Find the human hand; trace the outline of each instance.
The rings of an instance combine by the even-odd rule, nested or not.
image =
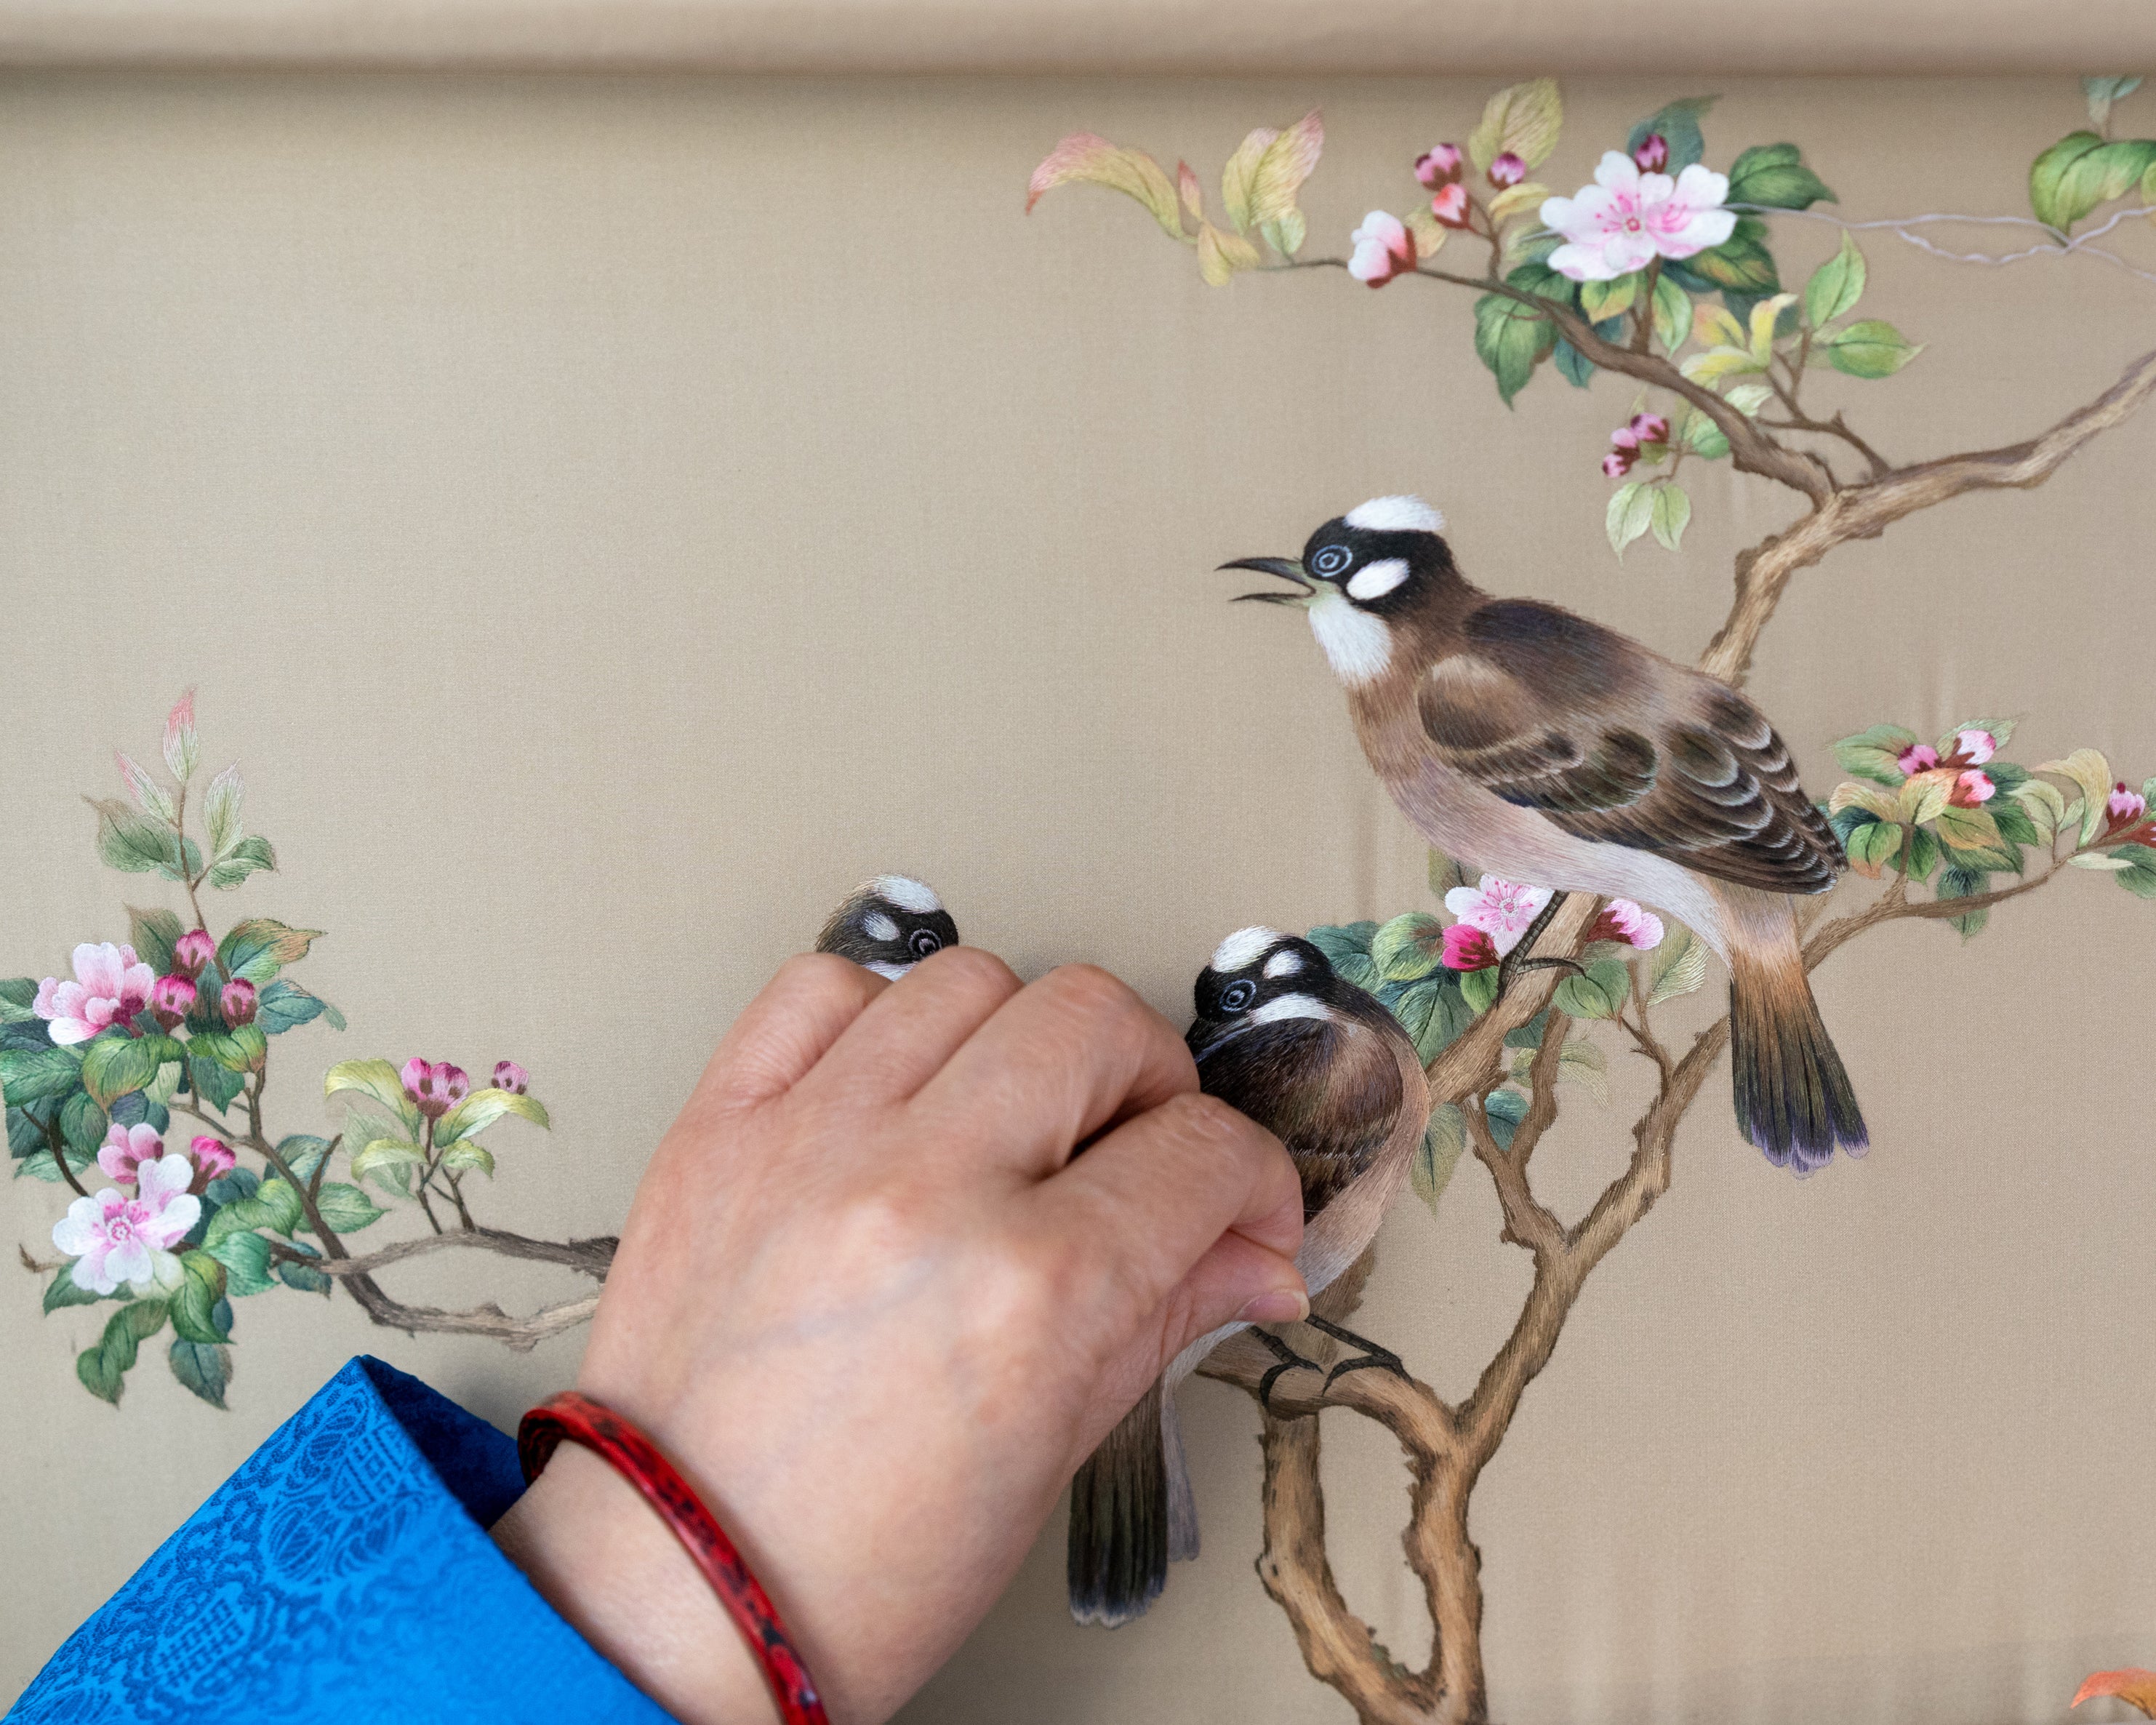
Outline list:
[[[578,1386],[642,1426],[705,1499],[774,1599],[839,1725],[885,1720],[957,1646],[1004,1589],[1078,1465],[1185,1343],[1235,1316],[1265,1322],[1301,1317],[1300,1182],[1277,1141],[1224,1105],[1203,1096],[1182,1038],[1120,981],[1090,967],[1063,968],[1028,987],[979,948],[952,947],[894,984],[827,955],[793,959],[730,1030],[643,1178],[599,1307]],[[668,1528],[602,1461],[567,1445],[495,1531],[506,1552],[597,1646],[682,1721],[735,1725],[776,1717],[747,1650]]]

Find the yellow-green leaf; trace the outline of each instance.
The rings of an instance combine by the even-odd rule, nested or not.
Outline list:
[[[2077,1707],[2086,1700],[2100,1697],[2116,1697],[2148,1717],[2156,1717],[2156,1672],[2143,1668],[2125,1668],[2094,1673],[2086,1679],[2076,1692],[2070,1706]]]
[[[1640,481],[1629,481],[1612,494],[1604,516],[1607,536],[1620,560],[1627,546],[1650,529],[1654,506],[1651,489]]]
[[[1777,321],[1784,309],[1796,301],[1795,294],[1784,292],[1761,301],[1752,308],[1749,324],[1749,348],[1759,370],[1765,371],[1772,357]]]
[[[1738,347],[1718,347],[1687,357],[1679,367],[1685,377],[1696,382],[1710,385],[1727,376],[1759,373],[1766,368],[1750,352]]]
[[[1030,177],[1026,208],[1029,213],[1045,192],[1073,181],[1099,184],[1125,193],[1143,204],[1166,233],[1180,239],[1188,239],[1182,223],[1176,188],[1158,162],[1142,151],[1118,147],[1092,133],[1079,132],[1068,135],[1043,161]]]
[[[1653,321],[1655,335],[1668,353],[1674,355],[1682,345],[1693,324],[1691,301],[1686,291],[1667,275],[1657,276],[1653,295]]]
[[[1268,146],[1280,136],[1277,128],[1259,127],[1250,132],[1229,159],[1223,170],[1222,194],[1228,217],[1238,232],[1245,232],[1255,223],[1251,211],[1251,191],[1257,168]]]
[[[1673,552],[1680,548],[1682,536],[1691,517],[1691,507],[1687,493],[1673,481],[1664,481],[1653,488],[1654,495],[1650,523],[1656,540]]]
[[[2010,793],[2024,806],[2030,819],[2046,841],[2049,841],[2066,819],[2066,801],[2056,787],[2041,778],[2030,778]]]
[[[1248,239],[1204,221],[1200,226],[1198,240],[1198,253],[1201,277],[1209,286],[1224,286],[1238,271],[1260,267],[1261,260],[1257,250]]]
[[[1506,188],[1488,200],[1487,209],[1492,221],[1502,223],[1523,212],[1538,208],[1541,203],[1553,195],[1550,187],[1534,182],[1525,182]]]
[[[2076,749],[2066,757],[2042,764],[2035,771],[2061,775],[2074,782],[2082,792],[2082,817],[2079,842],[2084,845],[2091,842],[2106,821],[2107,800],[2115,778],[2106,757],[2096,749]]]
[[[552,1127],[547,1111],[536,1098],[490,1086],[475,1091],[438,1121],[433,1140],[439,1147],[486,1129],[506,1115],[512,1113],[543,1127]]]
[[[384,1060],[361,1060],[337,1063],[328,1070],[325,1081],[325,1099],[346,1091],[361,1092],[393,1111],[403,1122],[410,1136],[418,1137],[423,1119],[415,1104],[404,1091],[398,1069]]]
[[[1279,222],[1295,211],[1299,190],[1315,167],[1322,151],[1324,135],[1320,111],[1314,108],[1293,125],[1281,131],[1269,141],[1252,174],[1248,192],[1250,221],[1260,224]]]
[[[424,1155],[419,1146],[408,1141],[385,1138],[372,1141],[351,1158],[351,1172],[356,1182],[380,1169],[418,1165],[424,1161]]]
[[[1934,769],[1912,775],[1900,788],[1895,813],[1887,818],[1920,825],[1934,820],[1945,808],[1959,774],[1950,769]]]
[[[2003,845],[1995,820],[1983,809],[1947,806],[1936,819],[1936,830],[1947,845],[1956,850],[1998,851]]]
[[[1556,80],[1543,78],[1507,87],[1490,97],[1482,117],[1467,139],[1467,151],[1477,169],[1486,171],[1499,154],[1509,152],[1518,157],[1530,169],[1539,166],[1554,151],[1562,125],[1563,106]]]
[[[1177,184],[1181,204],[1192,218],[1202,223],[1205,221],[1202,193],[1196,175],[1186,162],[1178,162]]]
[[[1726,347],[1743,350],[1748,346],[1748,331],[1727,309],[1719,305],[1702,301],[1695,305],[1692,326],[1694,339],[1702,347]]]
[[[1579,297],[1583,313],[1590,322],[1598,323],[1630,311],[1644,278],[1640,272],[1633,272],[1607,281],[1589,280],[1582,284]]]
[[[1403,223],[1414,240],[1418,261],[1427,261],[1436,254],[1445,244],[1450,230],[1436,221],[1434,214],[1426,208],[1421,208],[1410,213]]]
[[[1804,292],[1804,307],[1807,321],[1815,331],[1853,308],[1861,295],[1866,282],[1866,264],[1852,239],[1845,232],[1837,254],[1820,266],[1809,280]]]
[[[1876,785],[1855,781],[1845,781],[1836,786],[1830,798],[1829,814],[1837,814],[1851,805],[1864,808],[1881,820],[1897,821],[1903,818],[1897,799]]]

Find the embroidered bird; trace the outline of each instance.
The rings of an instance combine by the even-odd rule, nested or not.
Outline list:
[[[1756,706],[1737,690],[1570,612],[1535,600],[1494,598],[1464,580],[1440,532],[1444,518],[1418,497],[1374,499],[1317,528],[1298,559],[1251,557],[1222,566],[1281,576],[1293,589],[1238,597],[1302,607],[1347,697],[1364,752],[1399,809],[1435,847],[1490,874],[1557,888],[1558,895],[1517,951],[1522,955],[1567,891],[1622,897],[1661,906],[1705,937],[1729,967],[1734,1105],[1740,1128],[1773,1162],[1805,1174],[1832,1160],[1836,1145],[1861,1154],[1868,1136],[1845,1068],[1820,1017],[1803,962],[1792,896],[1827,891],[1845,860],[1827,820],[1804,794],[1785,745]]]
[[[886,875],[869,880],[834,911],[817,937],[815,950],[846,957],[887,978],[896,979],[936,951],[960,943],[959,932],[936,893],[923,883],[902,875]]]
[[[1194,984],[1196,1017],[1187,1034],[1204,1091],[1230,1103],[1281,1139],[1301,1175],[1306,1227],[1297,1262],[1313,1298],[1337,1281],[1369,1245],[1386,1209],[1405,1182],[1430,1114],[1426,1079],[1412,1040],[1375,998],[1342,979],[1311,942],[1263,927],[1245,928],[1224,939]],[[1185,1348],[1081,1469],[1073,1483],[1066,1563],[1070,1608],[1076,1620],[1116,1626],[1142,1613],[1165,1585],[1168,1563],[1198,1554],[1198,1522],[1174,1407],[1175,1390],[1220,1341],[1249,1327],[1236,1322],[1213,1331]],[[1394,1354],[1313,1312],[1312,1326],[1363,1351],[1334,1366],[1327,1379],[1363,1367],[1402,1369]],[[1260,1384],[1261,1399],[1283,1370],[1313,1364],[1266,1329],[1254,1332],[1279,1361]]]

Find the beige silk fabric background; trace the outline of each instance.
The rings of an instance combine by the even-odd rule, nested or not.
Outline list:
[[[172,695],[196,683],[208,766],[237,759],[283,866],[218,906],[327,928],[303,975],[351,1018],[284,1040],[280,1130],[320,1127],[310,1072],[362,1054],[523,1061],[557,1126],[508,1136],[484,1215],[536,1235],[608,1231],[720,1029],[858,876],[904,867],[940,886],[967,933],[1030,973],[1075,957],[1111,965],[1173,1016],[1219,936],[1254,919],[1296,927],[1424,906],[1424,851],[1363,767],[1338,693],[1299,619],[1226,603],[1225,557],[1294,550],[1313,524],[1375,492],[1426,492],[1482,584],[1567,603],[1690,659],[1727,606],[1732,553],[1793,515],[1789,493],[1704,466],[1683,553],[1609,553],[1597,459],[1633,393],[1542,377],[1507,413],[1471,350],[1467,295],[1416,281],[1374,295],[1328,271],[1209,289],[1137,208],[1086,187],[1019,214],[1026,173],[1060,135],[1082,126],[1214,172],[1247,127],[1325,105],[1328,150],[1302,201],[1325,252],[1372,206],[1405,207],[1417,151],[1469,129],[1491,80],[763,82],[699,77],[11,74],[0,106],[0,611],[7,664],[0,834],[6,973],[45,973],[171,890],[99,867],[82,793],[111,793],[111,747],[150,750]],[[1674,1190],[1598,1271],[1476,1497],[1493,1716],[1503,1722],[2051,1721],[2084,1671],[2154,1656],[2155,1156],[2144,1096],[2156,916],[2093,875],[2002,909],[1979,942],[1905,922],[1835,957],[1817,985],[1871,1121],[1875,1151],[1799,1185],[1736,1138],[1718,1076],[1681,1132]],[[1823,796],[1838,776],[1825,745],[1871,722],[2025,714],[2017,759],[2097,744],[2138,779],[2156,759],[2153,418],[2092,444],[2041,490],[1956,501],[1800,576],[1763,640],[1753,685]],[[350,1353],[376,1351],[502,1425],[574,1373],[581,1332],[531,1353],[374,1329],[352,1303],[278,1293],[241,1304],[228,1414],[195,1401],[148,1349],[117,1412],[82,1393],[70,1364],[105,1313],[39,1314],[37,1280],[0,1269],[0,1696],[12,1696],[70,1630]],[[1257,1582],[1257,1415],[1246,1396],[1201,1382],[1184,1399],[1207,1547],[1144,1621],[1110,1636],[1065,1616],[1060,1517],[968,1648],[904,1715],[912,1723],[1338,1720]],[[2010,441],[2098,393],[2156,335],[2156,286],[2085,259],[1957,267],[1876,235],[1866,307],[1930,346],[1892,383],[1822,381],[1895,456]],[[1947,208],[2019,212],[2034,153],[2084,121],[2074,83],[1721,80],[1709,157],[1794,138],[1856,218]],[[1463,1169],[1435,1219],[1410,1199],[1389,1221],[1362,1326],[1455,1394],[1509,1325],[1527,1281],[1481,1170]],[[1348,1599],[1402,1648],[1427,1634],[1399,1550],[1404,1481],[1382,1432],[1338,1413],[1326,1420],[1331,1551]],[[1572,1214],[1621,1163],[1637,1076],[1606,1112],[1576,1096],[1537,1164]],[[1698,85],[1573,80],[1552,182],[1571,187],[1637,116]],[[402,1298],[529,1307],[577,1286],[532,1266],[434,1258],[389,1273]],[[18,1180],[5,1194],[9,1237],[42,1250],[61,1194]],[[1794,281],[1833,248],[1831,227],[1787,220],[1776,246]]]

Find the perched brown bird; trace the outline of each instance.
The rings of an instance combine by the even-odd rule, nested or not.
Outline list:
[[[1419,1055],[1404,1030],[1375,998],[1342,979],[1315,944],[1264,927],[1249,927],[1227,937],[1194,984],[1196,1017],[1187,1034],[1204,1092],[1225,1100],[1281,1138],[1296,1165],[1304,1193],[1305,1233],[1297,1260],[1312,1296],[1319,1295],[1359,1258],[1405,1180],[1430,1118],[1429,1091]],[[1164,1586],[1168,1563],[1198,1554],[1198,1523],[1175,1412],[1174,1391],[1218,1343],[1250,1326],[1236,1322],[1210,1332],[1187,1348],[1081,1468],[1073,1483],[1066,1568],[1071,1610],[1077,1620],[1115,1626],[1142,1613]],[[1401,1369],[1393,1353],[1313,1313],[1312,1326],[1363,1351],[1332,1368],[1332,1376],[1366,1366]],[[1268,1331],[1255,1331],[1279,1361],[1260,1384],[1261,1397],[1282,1370],[1312,1364]]]
[[[1732,1068],[1738,1122],[1771,1161],[1805,1173],[1831,1161],[1837,1143],[1858,1154],[1869,1142],[1860,1109],[1807,983],[1791,896],[1828,891],[1845,860],[1827,820],[1804,794],[1784,744],[1760,711],[1735,689],[1570,612],[1533,600],[1492,598],[1463,579],[1441,535],[1442,516],[1417,497],[1376,498],[1317,530],[1300,560],[1255,557],[1223,565],[1283,577],[1296,590],[1240,597],[1301,607],[1342,683],[1366,755],[1400,809],[1431,844],[1465,863],[1510,880],[1643,901],[1670,912],[1713,945],[1730,968]]]

